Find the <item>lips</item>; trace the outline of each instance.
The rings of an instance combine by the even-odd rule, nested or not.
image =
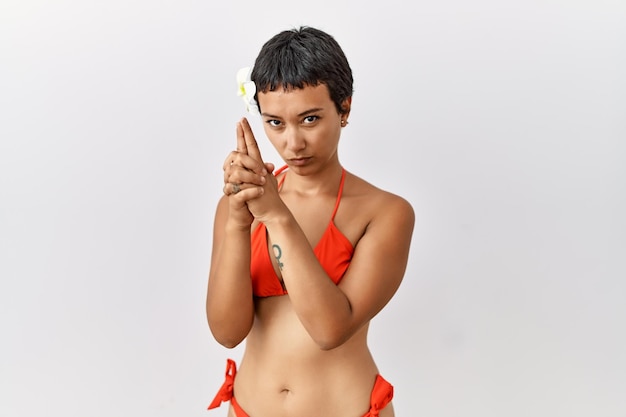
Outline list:
[[[292,158],[288,159],[290,165],[297,166],[301,166],[307,164],[311,159],[311,157],[298,157],[296,158]]]

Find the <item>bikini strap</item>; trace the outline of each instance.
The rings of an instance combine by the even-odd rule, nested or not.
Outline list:
[[[344,185],[345,180],[346,172],[345,168],[342,167],[342,174],[340,184],[336,201],[334,209],[330,220],[334,220],[336,214],[340,203]]]
[[[275,171],[274,176],[276,176],[277,177],[279,175],[288,168],[288,165],[285,165]],[[286,176],[285,174],[280,180],[277,184],[279,191],[282,186],[285,180]]]

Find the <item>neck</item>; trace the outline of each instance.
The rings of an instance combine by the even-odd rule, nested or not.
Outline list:
[[[337,194],[343,167],[337,162],[327,166],[312,174],[305,175],[297,169],[288,169],[286,178],[282,188],[282,192],[294,193],[304,197],[312,197],[324,194]]]

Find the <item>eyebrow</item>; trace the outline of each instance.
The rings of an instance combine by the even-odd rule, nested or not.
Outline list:
[[[323,111],[324,109],[320,107],[316,108],[313,108],[300,113],[296,116],[301,117],[303,117],[312,113],[317,113],[315,112]],[[265,117],[275,118],[280,119],[281,117],[263,112],[260,114]]]

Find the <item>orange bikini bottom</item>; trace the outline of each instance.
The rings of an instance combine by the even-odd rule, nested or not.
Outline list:
[[[238,404],[233,394],[234,381],[237,370],[235,362],[228,358],[225,376],[225,381],[208,408],[211,409],[219,407],[221,403],[230,401],[235,413],[236,417],[250,417]],[[379,375],[377,375],[371,394],[370,403],[370,410],[362,417],[378,417],[380,412],[393,399],[393,386]]]

